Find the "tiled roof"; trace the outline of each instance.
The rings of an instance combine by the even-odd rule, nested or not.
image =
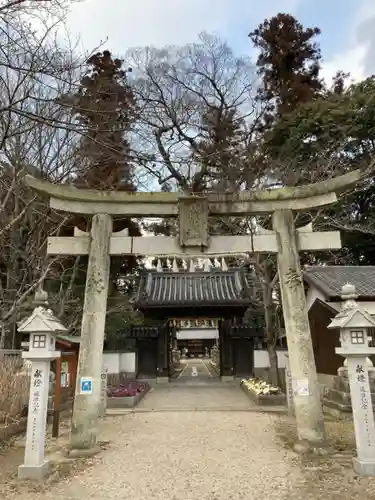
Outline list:
[[[81,342],[81,338],[80,336],[66,335],[59,335],[58,334],[57,339],[62,339],[60,340],[66,341],[73,344],[80,344]]]
[[[340,299],[342,286],[349,283],[356,287],[356,292],[360,298],[375,299],[375,266],[312,266],[305,269],[303,273],[304,278],[307,283],[313,286],[323,293],[327,299]]]
[[[174,272],[166,271],[162,272],[152,271],[146,271],[142,277],[138,291],[135,300],[135,305],[139,307],[156,306],[188,306],[193,305],[197,307],[211,305],[245,305],[250,303],[249,292],[249,285],[245,273],[238,269],[225,271],[195,272]]]

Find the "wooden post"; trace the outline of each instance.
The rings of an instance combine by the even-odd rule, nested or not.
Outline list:
[[[229,381],[233,379],[233,343],[232,338],[230,334],[231,328],[231,320],[225,320],[221,322],[220,335],[220,365],[221,381]]]
[[[73,387],[72,393],[73,391],[73,400],[75,396],[76,383],[78,367],[78,363],[79,349],[75,351],[72,361],[71,365],[69,365],[69,371],[71,375],[69,386],[69,389]]]
[[[55,393],[54,408],[53,415],[52,438],[59,438],[59,426],[60,414],[61,392],[61,384],[62,366],[61,357],[56,359],[56,372],[55,389]]]
[[[166,326],[164,326],[159,329],[157,348],[158,349],[157,374],[157,382],[160,383],[169,381],[168,364],[168,352],[169,350],[167,330]]]

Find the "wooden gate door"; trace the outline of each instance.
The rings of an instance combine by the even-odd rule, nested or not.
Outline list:
[[[219,322],[219,337],[220,359],[220,375],[223,377],[231,377],[234,375],[233,362],[233,353],[232,346],[233,344],[230,335],[231,324],[230,320],[225,320]]]
[[[233,355],[234,375],[237,377],[245,378],[253,376],[254,353],[253,344],[253,340],[246,338],[232,338],[233,351]]]
[[[157,374],[157,338],[146,338],[142,339],[137,339],[138,363],[137,378],[155,378]]]

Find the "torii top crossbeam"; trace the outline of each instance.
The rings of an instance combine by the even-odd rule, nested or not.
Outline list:
[[[265,190],[244,191],[237,193],[210,193],[195,195],[187,195],[182,193],[146,192],[139,192],[133,193],[114,191],[101,191],[89,189],[80,189],[67,185],[58,185],[43,181],[30,176],[26,176],[26,181],[28,185],[37,191],[49,196],[51,208],[67,212],[91,215],[98,213],[106,213],[110,215],[126,215],[137,217],[177,216],[179,212],[178,204],[182,200],[188,198],[205,200],[209,215],[226,215],[272,213],[277,210],[284,210],[303,211],[315,207],[330,205],[338,199],[335,194],[354,185],[363,178],[363,173],[360,169],[355,171],[319,183],[300,186]]]

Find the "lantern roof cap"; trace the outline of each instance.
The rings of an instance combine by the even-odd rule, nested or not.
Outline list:
[[[31,315],[22,321],[18,325],[18,331],[21,333],[65,333],[69,330],[54,316],[51,310],[40,306],[40,307],[35,308]]]
[[[340,329],[347,328],[375,328],[375,319],[365,310],[361,308],[356,304],[355,307],[348,308],[344,308],[336,315],[328,326],[329,329],[340,328]]]

